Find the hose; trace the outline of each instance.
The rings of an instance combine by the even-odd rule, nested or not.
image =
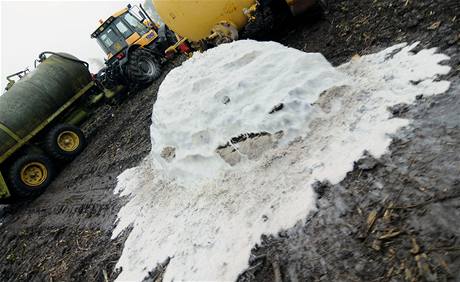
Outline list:
[[[46,58],[45,54],[48,54],[55,55],[62,58],[75,62],[83,64],[85,67],[89,69],[89,65],[87,62],[69,57],[66,56],[61,54],[49,51],[45,51],[41,53],[40,53],[38,57],[39,57],[38,61],[41,62],[43,62]]]

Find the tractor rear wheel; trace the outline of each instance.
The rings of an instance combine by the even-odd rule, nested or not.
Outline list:
[[[10,191],[14,197],[15,196],[23,198],[36,196],[42,193],[51,182],[55,175],[55,169],[51,160],[45,154],[29,154],[18,158],[11,166],[9,172]]]
[[[128,78],[130,82],[137,85],[142,86],[149,84],[159,77],[161,73],[160,63],[156,60],[154,56],[150,51],[143,48],[138,48],[129,54],[129,57],[126,69]]]

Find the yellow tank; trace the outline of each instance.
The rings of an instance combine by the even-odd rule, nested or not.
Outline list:
[[[152,0],[157,12],[168,27],[181,36],[189,39],[192,41],[198,41],[211,35],[211,31],[215,26],[221,22],[225,22],[230,23],[238,29],[243,28],[249,20],[242,10],[248,9],[255,4],[255,0]]]

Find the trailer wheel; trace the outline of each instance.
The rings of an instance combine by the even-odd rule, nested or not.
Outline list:
[[[126,69],[129,81],[135,84],[142,86],[149,84],[159,77],[161,73],[160,63],[155,59],[153,54],[148,50],[143,49],[145,48],[139,48],[130,53],[129,58]]]
[[[58,124],[48,132],[48,134],[45,140],[45,149],[50,156],[57,160],[70,161],[74,159],[83,150],[86,145],[86,141],[85,137],[83,133],[78,127],[71,125],[62,124]]]
[[[51,182],[55,175],[55,169],[51,160],[46,156],[42,154],[31,154],[29,155],[25,155],[19,158],[14,162],[9,171],[10,189],[12,195],[24,198],[29,197],[36,196],[42,193]]]

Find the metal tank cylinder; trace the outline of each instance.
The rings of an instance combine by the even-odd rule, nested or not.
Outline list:
[[[212,29],[221,22],[228,22],[234,25],[239,31],[248,23],[248,18],[243,9],[250,9],[256,2],[256,0],[161,0],[151,0],[158,14],[168,27],[172,29],[174,32],[195,42],[206,38],[211,35]],[[269,3],[276,2],[284,3],[293,15],[298,15],[314,5],[317,0],[267,0],[259,2]]]
[[[20,138],[24,138],[34,129],[47,119],[70,99],[74,95],[91,81],[91,75],[86,66],[81,63],[64,58],[61,56],[77,60],[77,58],[71,55],[63,53],[57,53],[62,56],[55,55],[52,55],[39,64],[37,68],[16,82],[7,92],[0,96],[0,156],[4,153],[17,142],[6,131],[11,131]]]
[[[239,30],[246,25],[248,18],[243,14],[243,9],[248,8],[255,4],[255,0],[221,0],[217,1],[203,0],[197,0],[193,1],[187,0],[153,0],[153,4],[157,12],[168,27],[178,34],[193,41],[198,41],[209,36],[213,27],[221,21],[232,22]]]

